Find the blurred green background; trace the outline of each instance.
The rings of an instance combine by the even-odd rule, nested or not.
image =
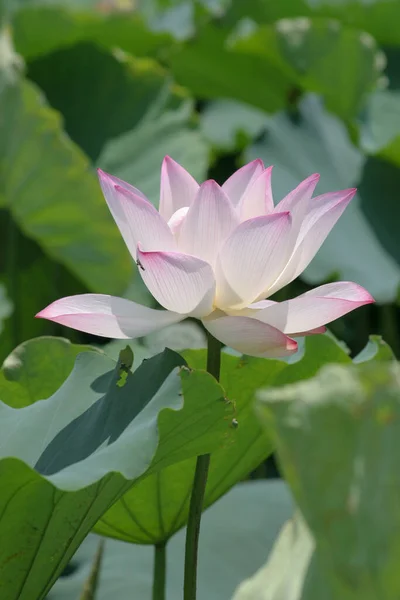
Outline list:
[[[120,295],[152,304],[101,195],[94,168],[100,167],[142,189],[157,206],[161,160],[166,153],[185,166],[199,181],[211,177],[220,183],[245,162],[257,157],[274,166],[273,187],[275,202],[312,172],[322,173],[317,193],[357,186],[359,193],[303,276],[277,295],[277,300],[291,297],[314,285],[337,279],[352,280],[368,288],[378,304],[365,307],[334,323],[330,329],[356,353],[366,344],[368,333],[381,333],[400,356],[398,294],[400,275],[400,27],[400,4],[399,0],[85,0],[0,0],[1,35],[0,42],[0,360],[25,339],[45,334],[63,335],[77,342],[93,342],[95,338],[34,318],[34,314],[58,297],[89,291]]]

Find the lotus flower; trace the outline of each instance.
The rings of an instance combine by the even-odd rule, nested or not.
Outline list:
[[[189,317],[198,318],[210,333],[224,344],[241,352],[255,356],[274,357],[292,354],[297,350],[297,342],[292,338],[324,332],[326,324],[373,300],[367,291],[355,283],[340,282],[323,285],[293,299],[278,303],[267,299],[275,292],[293,281],[308,265],[356,192],[354,188],[312,197],[319,175],[310,175],[274,207],[271,189],[271,167],[265,168],[261,160],[256,160],[239,169],[220,187],[213,179],[199,185],[187,171],[169,157],[164,158],[161,173],[161,193],[158,211],[140,191],[129,184],[99,170],[100,183],[107,203],[145,284],[153,296],[165,310],[152,309],[122,298],[98,294],[86,294],[61,298],[36,315],[78,330],[111,338],[137,338]]]

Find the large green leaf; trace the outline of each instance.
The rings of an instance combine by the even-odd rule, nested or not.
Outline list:
[[[226,426],[235,434],[228,437],[212,454],[204,505],[210,505],[234,485],[244,478],[264,460],[273,450],[270,439],[263,434],[253,410],[254,393],[260,387],[266,385],[284,385],[289,382],[311,377],[327,362],[348,363],[350,359],[345,351],[329,336],[318,336],[307,339],[304,357],[290,365],[282,361],[233,356],[223,353],[221,381],[227,400],[234,403],[234,411]],[[173,465],[140,482],[112,507],[96,526],[96,531],[104,535],[136,543],[150,543],[166,539],[185,524],[194,470],[194,460],[187,460],[177,465]],[[191,350],[184,353],[189,365],[196,369],[205,368],[206,350]],[[232,416],[237,422],[237,428],[232,423]]]
[[[219,99],[208,103],[200,115],[200,124],[201,130],[205,138],[215,147],[227,151],[247,144],[260,134],[265,128],[267,119],[264,112],[247,104],[231,100]]]
[[[39,400],[47,398],[56,392],[72,371],[76,357],[80,353],[86,351],[95,351],[95,349],[88,346],[71,344],[67,339],[52,337],[39,337],[23,343],[12,352],[4,361],[0,375],[0,395],[1,401],[14,408],[20,408],[28,406]]]
[[[374,36],[380,44],[400,45],[400,33],[397,25],[400,18],[400,8],[399,3],[395,0],[370,0],[366,2],[362,0],[307,0],[308,4],[315,13],[321,15],[334,17],[349,25],[368,32]]]
[[[202,98],[214,98],[218,97],[229,98],[245,102],[269,112],[276,111],[285,105],[291,83],[290,70],[288,75],[278,53],[272,50],[272,60],[267,60],[264,56],[250,55],[236,50],[233,45],[227,41],[227,31],[210,25],[202,30],[197,37],[172,52],[169,61],[173,74],[178,82],[190,89],[193,94]]]
[[[343,27],[340,23],[325,19],[312,19],[300,18],[280,20],[275,26],[266,25],[252,30],[248,35],[240,37],[234,47],[242,52],[247,53],[255,59],[269,61],[274,60],[277,53],[294,70],[293,82],[307,90],[321,93],[324,97],[328,108],[343,118],[351,118],[356,116],[362,107],[367,93],[375,87],[385,65],[385,60],[372,37],[349,28]]]
[[[265,139],[253,145],[246,154],[248,158],[262,157],[269,164],[274,164],[273,188],[276,201],[280,199],[301,180],[315,172],[322,174],[316,193],[322,193],[354,186],[361,182],[360,193],[352,201],[303,275],[304,279],[312,284],[319,283],[335,274],[346,280],[352,280],[366,287],[373,295],[377,301],[384,302],[392,301],[397,295],[397,289],[400,279],[400,269],[396,260],[389,253],[389,243],[394,246],[393,236],[383,241],[382,232],[386,224],[392,233],[394,228],[389,224],[396,221],[390,208],[394,208],[391,189],[379,187],[379,217],[376,212],[378,204],[376,200],[377,187],[385,181],[380,176],[375,182],[375,193],[362,184],[363,175],[368,182],[369,172],[365,165],[365,158],[350,142],[343,124],[336,118],[325,111],[316,97],[310,96],[303,99],[300,105],[300,122],[296,123],[282,112],[268,120],[268,134]],[[363,210],[364,205],[374,205],[374,218],[369,221],[367,209]]]
[[[87,291],[84,285],[75,278],[65,267],[52,261],[43,251],[35,241],[24,236],[9,213],[3,208],[0,214],[0,236],[7,250],[0,258],[0,281],[5,287],[13,307],[11,314],[4,320],[0,338],[0,363],[4,360],[21,341],[35,337],[35,336],[61,334],[65,331],[61,326],[43,319],[35,319],[34,315],[45,306],[58,298]],[[76,335],[75,331],[69,330],[68,337]]]
[[[241,483],[203,514],[199,544],[198,595],[199,600],[227,600],[239,582],[250,574],[263,563],[284,520],[291,515],[292,501],[286,484],[282,480],[258,481]],[[108,600],[113,597],[123,600],[139,599],[150,600],[151,595],[154,548],[107,540],[105,548],[96,600]],[[100,539],[92,534],[85,541],[72,560],[71,574],[60,578],[49,595],[49,600],[77,600],[92,563]],[[182,594],[185,530],[181,530],[169,542],[167,548],[167,598],[178,599]],[[214,576],[218,565],[218,577]]]
[[[333,366],[325,367],[316,378],[281,389],[271,389],[259,393],[259,413],[276,444],[281,464],[299,507],[315,540],[315,556],[318,562],[316,571],[327,587],[324,597],[331,598],[379,600],[383,597],[395,600],[400,595],[400,579],[397,567],[400,554],[400,454],[398,446],[400,415],[400,369],[398,363],[391,360],[358,365],[354,367]],[[299,597],[312,600],[320,597],[316,586],[306,583],[311,576],[307,574],[304,595]]]
[[[3,78],[0,93],[0,135],[2,142],[0,152],[0,193],[23,232],[38,242],[48,255],[64,265],[92,290],[113,293],[122,292],[127,285],[132,272],[131,260],[104,201],[95,175],[91,170],[86,157],[65,135],[61,129],[59,116],[47,107],[41,94],[34,85],[23,80],[7,81]]]
[[[192,111],[192,104],[189,99],[176,107],[165,110],[168,96],[162,91],[160,96],[154,100],[142,121],[130,131],[111,141],[106,145],[98,160],[98,164],[107,171],[131,183],[145,193],[154,204],[158,207],[160,179],[160,170],[163,157],[168,154],[186,168],[199,181],[205,180],[208,164],[208,146],[202,136],[197,130],[190,127],[190,122]]]
[[[305,600],[309,597],[303,595],[304,580],[309,568],[314,546],[314,541],[301,517],[297,514],[292,520],[288,521],[282,529],[268,558],[266,565],[260,569],[250,578],[242,583],[235,592],[232,600]],[[314,598],[324,598],[324,600],[333,600],[326,595],[325,586],[314,589]]]
[[[88,155],[93,161],[97,159],[106,141],[130,130],[136,126],[145,115],[149,107],[162,90],[166,96],[170,90],[170,79],[160,66],[148,59],[137,59],[119,52],[111,53],[107,50],[89,43],[80,43],[61,49],[28,63],[28,75],[44,92],[52,107],[61,112],[64,118],[66,132]],[[167,98],[175,99],[172,95]]]
[[[168,35],[151,31],[143,22],[139,15],[122,13],[103,14],[99,11],[84,12],[81,0],[75,8],[62,6],[25,6],[15,13],[12,20],[13,34],[17,51],[27,59],[31,59],[46,54],[63,47],[71,46],[79,42],[93,42],[103,47],[112,48],[118,47],[134,55],[146,57],[153,55],[166,44],[171,42],[172,38]]]
[[[1,454],[0,467],[1,488],[0,497],[0,535],[3,542],[0,548],[0,577],[2,597],[12,600],[42,599],[86,535],[105,510],[138,479],[189,456],[214,450],[231,433],[228,427],[229,408],[223,400],[223,390],[209,374],[177,367],[183,364],[183,358],[169,350],[146,361],[133,374],[107,357],[92,352],[79,355],[72,373],[60,390],[50,398],[19,410],[0,403]],[[35,464],[43,474],[33,470]]]
[[[307,17],[315,16],[336,18],[347,26],[368,32],[376,38],[379,43],[390,45],[400,45],[400,34],[397,25],[400,18],[400,7],[397,0],[341,0],[286,0],[280,3],[261,0],[249,0],[245,3],[240,0],[232,0],[232,6],[227,16],[229,22],[234,22],[243,17],[252,18],[256,21],[270,23],[282,18]]]
[[[400,166],[400,92],[397,90],[391,90],[387,89],[378,91],[370,95],[366,113],[366,117],[363,121],[361,129],[361,143],[363,148],[368,154],[379,155],[394,163],[395,165]]]

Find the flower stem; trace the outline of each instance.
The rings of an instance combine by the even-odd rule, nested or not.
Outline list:
[[[160,542],[154,546],[154,560],[153,581],[152,600],[165,600],[166,596],[166,542]]]
[[[197,582],[198,544],[203,503],[205,492],[210,461],[210,455],[206,454],[197,457],[196,467],[195,472],[190,503],[186,537],[184,579],[184,600],[196,600]],[[219,380],[220,375],[221,353],[221,343],[209,334],[208,338],[207,361],[207,370],[215,379]]]

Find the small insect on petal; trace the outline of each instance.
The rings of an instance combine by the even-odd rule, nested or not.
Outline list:
[[[137,266],[143,270],[144,272],[145,270],[145,269],[140,260],[138,258],[136,261]]]

